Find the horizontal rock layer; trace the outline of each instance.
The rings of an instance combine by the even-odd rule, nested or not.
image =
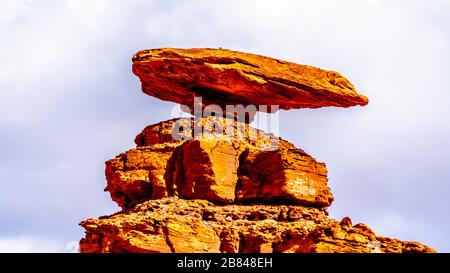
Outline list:
[[[186,105],[192,110],[194,106],[194,96],[202,96],[202,106],[213,104],[218,105],[225,110],[225,105],[254,105],[258,107],[262,105],[269,106],[277,105],[281,109],[316,108],[331,106],[342,107],[348,107],[358,105],[365,105],[369,102],[366,97],[357,93],[353,85],[339,73],[332,71],[328,71],[306,65],[302,65],[258,55],[222,49],[187,49],[164,48],[138,51],[133,57],[133,72],[141,79],[143,92],[147,94],[166,101],[170,101]],[[259,111],[272,112],[277,109],[269,107]]]
[[[203,199],[222,204],[253,202],[304,204],[316,207],[325,207],[331,204],[333,197],[327,185],[327,173],[325,164],[318,162],[303,151],[294,147],[291,143],[271,136],[246,124],[216,117],[209,117],[200,119],[174,119],[147,127],[136,137],[135,141],[138,147],[121,154],[106,162],[106,170],[107,186],[105,190],[109,191],[113,200],[123,208],[127,208],[138,202],[172,196],[189,199]],[[198,128],[202,129],[202,133],[192,137],[193,133]],[[173,138],[174,128],[178,128],[177,132],[182,131]]]
[[[406,242],[378,236],[364,224],[353,225],[348,217],[339,222],[329,219],[323,209],[302,206],[253,204],[249,205],[232,205],[218,206],[204,200],[186,200],[175,198],[164,198],[142,202],[131,209],[125,210],[110,216],[97,219],[88,219],[80,224],[86,229],[86,237],[80,241],[80,252],[106,252],[191,253],[219,252],[233,253],[312,252],[433,252],[434,250],[415,242]]]

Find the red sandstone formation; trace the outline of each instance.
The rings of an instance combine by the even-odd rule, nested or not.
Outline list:
[[[327,172],[324,164],[319,162],[287,141],[270,138],[261,131],[239,122],[233,122],[231,129],[235,132],[232,138],[222,134],[208,133],[206,129],[201,136],[191,139],[175,141],[171,136],[172,128],[176,122],[187,124],[201,123],[203,128],[211,128],[218,124],[225,127],[226,118],[208,117],[201,119],[182,119],[165,121],[145,128],[136,138],[137,148],[125,152],[106,162],[107,189],[111,194],[112,199],[125,209],[136,202],[172,196],[188,199],[203,199],[222,204],[251,201],[258,202],[284,202],[322,207],[329,206],[333,198],[327,184]],[[186,136],[191,132],[185,131]]]
[[[80,252],[220,252],[227,253],[250,252],[254,253],[271,252],[435,252],[431,248],[415,242],[407,242],[378,236],[364,224],[353,225],[348,217],[339,222],[328,217],[327,208],[333,200],[328,183],[326,166],[292,144],[286,141],[233,119],[209,116],[211,117],[173,119],[146,127],[135,139],[137,147],[127,151],[106,162],[107,191],[123,210],[115,214],[81,222],[87,234],[80,242]],[[351,83],[337,73],[260,56],[221,49],[157,49],[140,51],[133,58],[133,70],[141,79],[144,92],[158,98],[191,106],[193,95],[202,95],[205,101],[218,104],[269,105],[279,104],[281,109],[363,105],[367,104],[367,98],[356,93]]]
[[[221,206],[202,199],[188,200],[171,197],[141,202],[130,209],[99,219],[88,219],[80,224],[86,229],[86,237],[80,241],[80,252],[128,252],[167,253],[173,252],[182,253],[198,252],[229,253],[261,253],[284,252],[289,253],[304,252],[356,252],[360,253],[397,252],[433,252],[433,249],[415,242],[407,242],[378,236],[369,228],[362,224],[353,225],[346,217],[340,222],[329,219],[325,209],[296,205],[274,205],[262,204],[240,205],[236,204]]]
[[[133,55],[133,72],[141,79],[143,92],[160,99],[186,105],[192,109],[194,96],[202,97],[203,105],[215,104],[221,106],[225,112],[225,105],[244,105],[267,106],[277,105],[280,109],[317,108],[330,106],[347,107],[358,105],[364,106],[369,102],[366,97],[357,93],[353,85],[345,78],[337,72],[324,70],[310,66],[302,65],[258,55],[222,49],[186,49],[164,48],[160,49],[143,50]],[[269,107],[267,110],[259,109],[268,112],[277,111]]]

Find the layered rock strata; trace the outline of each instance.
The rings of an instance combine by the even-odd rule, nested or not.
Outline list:
[[[326,166],[289,142],[249,126],[249,120],[238,121],[233,113],[228,112],[227,105],[236,106],[280,106],[274,110],[270,107],[258,111],[272,112],[277,109],[312,108],[331,106],[347,107],[367,104],[367,98],[357,93],[352,84],[338,73],[252,54],[220,49],[165,49],[142,50],[133,56],[133,71],[141,79],[143,92],[158,98],[183,104],[192,110],[197,107],[194,97],[201,95],[203,100],[200,106],[203,110],[206,103],[216,103],[226,116],[205,116],[173,119],[146,127],[135,139],[136,147],[125,152],[106,162],[106,190],[122,210],[115,214],[81,222],[87,234],[80,242],[80,252],[133,252],[168,253],[205,252],[240,253],[383,252],[434,252],[434,250],[417,242],[408,242],[379,236],[364,224],[353,225],[349,217],[337,221],[329,218],[327,211],[333,200],[328,183]]]
[[[193,112],[196,97],[202,97],[200,108],[212,105],[219,105],[224,113],[231,112],[225,107],[240,105],[246,107],[250,105],[255,107],[254,111],[274,112],[279,109],[318,108],[330,106],[347,107],[358,105],[367,105],[368,99],[364,96],[357,93],[353,85],[339,73],[314,67],[271,58],[259,55],[221,49],[187,49],[165,48],[138,51],[133,57],[133,72],[141,79],[143,92],[153,97],[186,105]]]
[[[187,199],[203,199],[222,204],[229,204],[239,202],[274,202],[311,205],[317,207],[325,207],[330,205],[333,197],[327,185],[327,172],[325,164],[319,162],[287,141],[273,137],[244,123],[234,122],[227,124],[230,119],[215,117],[207,117],[200,119],[174,119],[147,127],[135,139],[137,147],[119,155],[106,162],[107,189],[111,194],[112,199],[125,209],[139,201],[174,196]],[[175,125],[181,128],[180,139],[175,140],[172,134]],[[202,128],[202,133],[196,137],[192,137],[195,126]],[[228,129],[228,134],[223,129]]]
[[[134,252],[157,253],[278,253],[311,253],[348,252],[369,253],[394,252],[401,253],[434,252],[430,248],[415,242],[407,242],[378,236],[369,228],[362,224],[353,225],[349,219],[345,218],[339,222],[328,218],[324,209],[295,205],[271,205],[263,204],[241,205],[217,205],[205,200],[187,200],[173,197],[144,201],[131,208],[110,216],[97,219],[88,219],[80,224],[86,229],[86,237],[80,241],[80,252]]]

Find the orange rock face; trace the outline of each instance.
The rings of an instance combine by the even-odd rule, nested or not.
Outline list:
[[[363,224],[353,226],[349,218],[344,218],[340,223],[327,217],[327,208],[334,199],[327,185],[327,173],[325,164],[321,163],[288,142],[271,136],[244,123],[234,122],[232,127],[227,127],[234,137],[227,136],[223,129],[220,134],[215,127],[224,127],[230,119],[213,117],[198,119],[183,118],[170,120],[146,127],[135,139],[136,147],[106,162],[107,191],[124,210],[111,216],[85,220],[81,225],[86,229],[86,237],[80,241],[80,252],[148,252],[153,253],[224,252],[228,253],[249,252],[253,253],[278,252],[433,252],[434,250],[418,243],[385,238],[377,235]],[[175,140],[172,132],[181,124],[184,129]],[[202,134],[192,138],[195,126],[202,127]]]
[[[328,183],[326,166],[289,142],[251,127],[247,119],[240,122],[226,110],[226,117],[211,116],[173,119],[146,127],[135,139],[136,147],[125,152],[106,162],[106,190],[123,210],[115,214],[81,222],[87,235],[80,242],[80,251],[84,252],[213,253],[237,253],[386,252],[435,252],[431,248],[415,242],[408,242],[378,236],[364,224],[353,225],[347,216],[339,222],[328,217],[327,209],[333,199]],[[356,93],[353,85],[337,73],[251,54],[219,49],[168,49],[142,50],[133,57],[133,71],[141,79],[144,92],[161,99],[181,103],[193,108],[194,96],[203,96],[203,103],[217,103],[222,109],[229,105],[278,105],[283,109],[335,106],[345,107],[367,104],[367,98]]]
[[[100,219],[88,219],[80,224],[86,229],[86,237],[80,241],[80,252],[135,252],[158,253],[208,253],[250,253],[341,252],[375,253],[380,252],[433,252],[434,250],[415,242],[406,242],[377,236],[374,232],[364,225],[360,224],[353,226],[348,219],[341,222],[329,219],[324,209],[295,205],[271,205],[263,204],[219,206],[205,200],[185,200],[172,197],[143,202],[128,210]]]
[[[319,162],[287,141],[267,136],[264,132],[253,128],[244,123],[234,122],[228,127],[234,136],[227,136],[224,131],[220,135],[213,130],[216,125],[225,128],[228,119],[216,117],[208,117],[200,119],[174,119],[147,127],[135,139],[138,146],[106,162],[106,170],[107,186],[105,190],[109,191],[113,200],[123,208],[128,208],[137,202],[171,196],[176,196],[187,199],[201,199],[224,204],[254,201],[285,202],[296,204],[307,204],[319,207],[329,206],[334,199],[327,185],[327,173],[325,164]],[[178,124],[186,125],[192,131],[197,126],[201,126],[204,133],[192,139],[190,130],[185,130],[182,136],[186,139],[174,140],[172,136],[172,128]]]
[[[142,50],[133,56],[133,72],[141,79],[143,92],[160,99],[179,103],[193,108],[193,96],[202,96],[204,105],[215,104],[225,109],[225,105],[264,105],[268,106],[277,105],[280,109],[317,108],[330,106],[345,107],[360,105],[365,105],[369,102],[366,97],[357,93],[353,85],[345,78],[337,72],[324,70],[310,66],[302,65],[258,55],[222,49],[186,49],[165,48],[161,49]],[[268,107],[267,112],[273,111]]]
[[[432,253],[436,250],[416,242],[410,242],[387,238],[376,235],[370,228],[363,224],[352,225],[350,218],[344,217],[341,222],[331,221],[324,225],[319,227],[303,239],[296,250],[297,253],[347,253],[351,252],[366,253]]]

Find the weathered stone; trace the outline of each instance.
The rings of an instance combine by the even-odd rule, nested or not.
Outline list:
[[[190,49],[163,48],[138,51],[133,57],[133,72],[141,79],[143,92],[160,99],[187,105],[192,110],[194,106],[194,96],[202,96],[203,107],[211,104],[218,105],[225,111],[227,105],[255,105],[259,111],[270,112],[276,111],[276,108],[259,109],[261,105],[270,106],[277,105],[281,109],[310,108],[317,108],[329,106],[346,107],[358,105],[365,105],[369,102],[366,97],[357,93],[353,85],[345,78],[337,72],[324,70],[306,65],[302,65],[258,55],[222,49]]]
[[[211,129],[217,124],[224,127],[228,119],[215,117],[207,117],[202,119],[175,119],[149,126],[135,138],[139,146],[120,155],[106,163],[107,190],[111,193],[112,198],[124,209],[139,201],[171,196],[176,196],[189,199],[203,199],[220,203],[228,203],[255,201],[306,204],[319,207],[329,206],[334,199],[327,185],[327,173],[325,164],[320,163],[300,149],[296,149],[292,144],[284,140],[271,138],[263,132],[244,123],[234,122],[227,128],[235,133],[231,136]],[[175,140],[171,138],[172,129],[177,123],[190,124],[191,131],[198,124],[205,128],[204,133],[191,139]],[[184,136],[191,136],[187,129]],[[154,132],[159,130],[159,135],[155,136]]]
[[[205,200],[187,200],[175,198],[165,198],[156,200],[145,201],[128,210],[123,211],[114,215],[97,219],[88,219],[80,224],[86,229],[86,237],[80,241],[80,251],[85,252],[174,252],[181,253],[192,252],[196,253],[215,252],[236,253],[241,252],[246,253],[285,252],[289,253],[300,252],[431,252],[435,251],[416,242],[407,242],[378,236],[368,228],[361,224],[353,226],[347,230],[342,229],[340,223],[328,218],[326,212],[322,209],[296,205],[235,205],[217,206]],[[288,211],[296,217],[289,220],[279,216]]]
[[[330,219],[326,210],[334,199],[327,185],[328,180],[326,166],[285,140],[251,127],[247,122],[254,117],[255,110],[241,123],[235,119],[210,116],[205,117],[173,119],[146,127],[135,139],[136,147],[106,162],[107,190],[122,209],[119,213],[81,222],[87,235],[80,242],[80,252],[204,253],[209,252],[238,253],[387,252],[435,252],[431,248],[415,242],[408,242],[378,236],[364,224],[353,225],[349,217],[344,217],[341,222]],[[142,50],[133,57],[133,72],[141,78],[143,92],[161,99],[185,104],[193,110],[195,96],[203,96],[203,106],[209,103],[218,104],[221,111],[225,109],[226,115],[237,117],[224,106],[277,105],[282,109],[334,106],[345,107],[368,104],[367,98],[357,93],[352,85],[338,73],[246,53],[219,49],[167,49]],[[258,110],[270,112],[277,109],[269,108]],[[208,108],[204,112],[215,112]]]
[[[335,253],[346,253],[350,252],[365,253],[424,253],[435,252],[434,250],[426,246],[416,242],[410,242],[387,238],[376,235],[372,230],[363,224],[358,224],[352,227],[347,216],[341,223],[335,222],[331,222],[326,225],[319,227],[304,238],[298,245],[296,252]]]
[[[334,199],[327,185],[327,172],[325,164],[317,162],[303,151],[299,149],[285,149],[281,148],[273,151],[253,151],[242,154],[238,174],[239,172],[240,184],[237,189],[237,200],[256,200],[260,199],[270,201],[291,201],[294,203],[299,203],[308,204],[312,206],[329,206]]]
[[[112,199],[116,202],[123,208],[129,207],[133,203],[151,198],[159,198],[167,196],[166,184],[164,177],[168,161],[171,156],[174,149],[173,147],[160,145],[159,144],[149,147],[141,147],[127,151],[106,162],[106,172],[107,186],[104,191],[109,191]]]

